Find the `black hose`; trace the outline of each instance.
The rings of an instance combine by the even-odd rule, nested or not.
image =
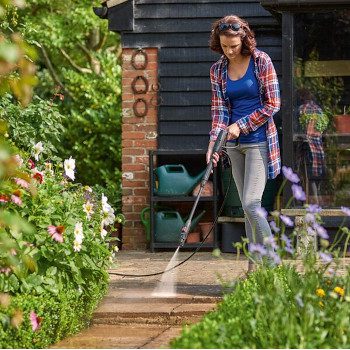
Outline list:
[[[228,186],[221,206],[217,215],[211,228],[194,252],[193,252],[185,259],[174,266],[164,271],[147,274],[129,274],[113,272],[109,272],[110,275],[113,275],[125,277],[147,277],[159,275],[169,272],[180,266],[186,262],[190,259],[199,251],[210,234],[215,226],[222,211],[228,194],[230,189],[232,178],[232,172],[230,172],[230,177]],[[227,156],[230,166],[231,166],[230,158]],[[222,151],[222,153],[227,153],[224,151]]]

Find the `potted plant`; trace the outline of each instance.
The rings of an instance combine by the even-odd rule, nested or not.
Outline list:
[[[348,133],[350,134],[350,111],[348,110],[347,112],[346,107],[344,105],[343,114],[334,115],[334,126],[336,131],[341,134]]]

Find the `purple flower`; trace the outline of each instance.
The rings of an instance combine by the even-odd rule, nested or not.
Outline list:
[[[350,208],[342,206],[341,208],[342,212],[349,216],[350,216]]]
[[[306,209],[307,211],[307,212],[315,214],[318,213],[320,213],[322,209],[319,205],[315,204],[309,204]]]
[[[248,248],[251,253],[257,253],[263,256],[267,254],[266,248],[261,244],[257,243],[249,243]]]
[[[312,227],[307,227],[307,232],[310,236],[314,237],[312,236],[315,236],[316,232],[315,231]]]
[[[330,237],[329,236],[325,228],[322,226],[316,223],[313,226],[313,227],[316,231],[319,236],[323,239],[327,239],[326,240]]]
[[[266,208],[260,207],[256,209],[256,212],[258,216],[262,218],[266,218],[268,214],[266,210],[264,209]]]
[[[272,220],[269,224],[272,230],[276,233],[278,233],[280,230],[281,229],[277,227],[276,222]]]
[[[289,218],[291,217],[286,216],[281,214],[280,217],[283,222],[286,226],[293,227],[294,225],[293,221]]]
[[[294,183],[299,183],[300,181],[298,175],[293,172],[292,168],[284,166],[282,167],[282,171],[285,177],[290,181]]]
[[[265,244],[273,249],[277,249],[278,247],[275,240],[273,236],[272,235],[264,238],[264,242]]]
[[[305,222],[311,224],[315,223],[315,217],[313,213],[307,213],[305,216]]]
[[[292,247],[291,240],[284,234],[282,234],[281,238],[285,243],[286,244],[284,248],[286,252],[291,253],[289,254],[294,254],[294,249]]]
[[[305,201],[306,199],[306,195],[301,186],[295,185],[296,184],[292,185],[292,189],[294,198],[301,201]]]
[[[322,262],[322,263],[327,264],[331,263],[333,259],[331,255],[323,252],[319,252],[319,256]]]
[[[274,263],[277,265],[281,264],[281,259],[279,255],[275,252],[270,250],[269,252],[269,256],[273,259]]]
[[[290,246],[288,246],[286,245],[284,249],[285,251],[293,255],[294,253],[294,249]]]

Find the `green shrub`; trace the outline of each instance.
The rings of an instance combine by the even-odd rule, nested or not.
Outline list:
[[[350,348],[350,317],[349,296],[340,296],[334,292],[334,288],[340,287],[348,293],[350,285],[350,278],[349,273],[344,277],[339,277],[332,279],[323,277],[316,273],[301,275],[292,267],[282,266],[275,268],[261,268],[252,274],[245,280],[238,282],[233,292],[225,297],[223,301],[216,310],[206,315],[201,322],[191,327],[184,328],[182,335],[171,343],[173,348]],[[325,295],[322,297],[317,294],[317,289],[322,289]]]
[[[32,153],[32,148],[36,143],[41,141],[45,147],[45,154],[51,156],[57,153],[57,147],[61,140],[61,136],[64,131],[63,123],[64,117],[58,110],[56,105],[50,101],[46,101],[35,95],[30,104],[25,109],[8,94],[0,100],[0,119],[6,121],[8,126],[8,133],[9,137],[16,145],[16,146],[29,153]]]
[[[67,336],[78,332],[89,324],[92,314],[98,303],[107,292],[108,282],[106,277],[95,281],[91,280],[87,290],[83,292],[68,286],[57,295],[49,293],[38,295],[23,294],[12,297],[10,306],[5,309],[0,306],[0,344],[1,348],[45,348]],[[42,318],[40,328],[33,332],[29,318],[29,314],[33,309],[38,316]],[[10,319],[16,312],[20,312],[23,322],[16,327],[11,323]]]

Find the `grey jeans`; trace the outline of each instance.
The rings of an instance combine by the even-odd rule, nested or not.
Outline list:
[[[263,238],[272,235],[271,230],[267,220],[257,214],[256,210],[261,207],[262,196],[267,182],[268,165],[267,156],[268,148],[266,141],[261,143],[247,144],[240,144],[235,148],[230,148],[230,143],[227,143],[227,152],[230,158],[233,178],[235,182],[245,215],[245,228],[247,237],[250,242],[259,243],[263,244]]]

